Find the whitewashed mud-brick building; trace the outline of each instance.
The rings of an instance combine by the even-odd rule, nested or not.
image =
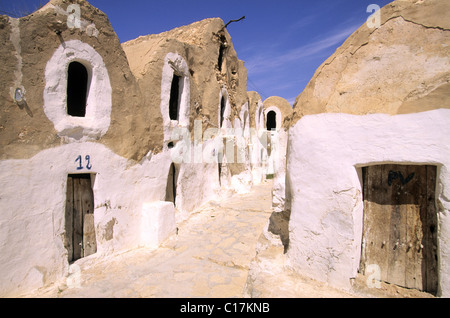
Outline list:
[[[291,266],[300,272],[335,286],[350,288],[351,282],[358,272],[369,274],[379,280],[444,296],[450,296],[450,221],[449,217],[450,155],[450,23],[448,16],[450,5],[449,1],[395,1],[379,10],[380,25],[365,24],[352,34],[336,52],[320,66],[306,88],[297,98],[292,119],[289,123],[289,143],[287,153],[287,186],[291,212],[288,255]]]
[[[1,56],[0,171],[0,296],[13,296],[49,284],[67,275],[72,262],[90,255],[103,255],[140,246],[154,248],[175,231],[177,222],[187,218],[190,212],[204,203],[229,191],[246,192],[253,183],[248,145],[250,137],[249,101],[246,90],[246,71],[243,62],[238,59],[231,39],[221,19],[209,19],[157,35],[151,35],[121,44],[105,14],[85,1],[53,0],[37,11],[20,19],[0,15]],[[226,152],[226,146],[235,151]]]
[[[63,279],[75,261],[88,257],[101,256],[138,247],[155,248],[167,237],[176,233],[176,226],[204,203],[232,192],[244,193],[270,176],[273,180],[272,202],[273,210],[265,233],[282,239],[290,268],[336,287],[348,289],[359,272],[393,284],[426,291],[439,296],[450,296],[450,223],[449,219],[450,111],[450,26],[448,1],[395,1],[379,11],[379,24],[364,24],[319,68],[292,108],[287,101],[279,97],[271,97],[263,101],[257,92],[247,92],[245,63],[239,60],[223,20],[211,18],[159,34],[143,36],[125,43],[120,43],[106,15],[83,0],[52,0],[38,11],[19,19],[0,15],[0,74],[0,223],[0,296],[15,296]]]

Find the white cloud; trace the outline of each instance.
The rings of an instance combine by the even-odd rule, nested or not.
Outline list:
[[[318,55],[328,49],[336,46],[342,42],[361,25],[352,25],[350,26],[344,27],[314,42],[302,45],[287,52],[283,53],[278,52],[274,49],[270,50],[260,50],[260,52],[265,52],[252,58],[246,58],[246,67],[249,73],[253,75],[264,73],[269,73],[283,66],[288,66],[293,63],[298,62],[309,57]]]

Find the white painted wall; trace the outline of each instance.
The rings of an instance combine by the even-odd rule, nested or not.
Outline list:
[[[189,217],[190,213],[203,204],[221,195],[218,177],[217,161],[183,162],[179,164],[179,175],[177,181],[177,200],[175,209],[167,206],[173,203],[164,202],[170,166],[176,156],[175,151],[183,158],[186,151],[193,152],[195,147],[181,147],[183,142],[178,143],[176,147],[155,155],[149,154],[139,163],[129,161],[113,152],[102,144],[91,142],[77,142],[45,150],[29,159],[0,161],[0,212],[0,274],[0,296],[13,296],[38,288],[62,278],[68,274],[69,267],[66,250],[63,242],[65,234],[65,215],[67,178],[68,174],[88,173],[93,175],[94,208],[94,219],[97,243],[97,257],[142,246],[153,248],[158,246],[168,235],[173,234],[177,223]],[[215,148],[214,138],[202,142],[203,156],[207,160],[208,153]]]
[[[250,158],[251,164],[252,180],[253,184],[258,184],[262,183],[265,179],[265,175],[264,171],[267,158],[267,152],[265,148],[267,144],[267,139],[264,139],[265,136],[263,136],[265,128],[263,105],[262,100],[258,100],[258,104],[255,113],[255,130],[251,130],[249,149]]]
[[[83,141],[96,140],[103,136],[109,128],[112,101],[111,96],[112,91],[109,78],[108,72],[101,56],[89,45],[78,40],[69,40],[60,45],[46,65],[45,74],[45,86],[43,94],[44,102],[44,111],[46,115],[53,123],[58,135],[71,141]],[[87,69],[90,83],[87,97],[85,117],[74,117],[67,114],[67,88],[68,66],[73,60],[82,63]]]
[[[144,203],[142,208],[141,229],[141,243],[143,247],[156,248],[171,235],[176,233],[175,209],[173,202],[156,201],[152,202]]]
[[[273,105],[268,107],[264,110],[264,128],[267,128],[267,114],[272,111],[276,114],[276,130],[268,132],[271,137],[271,153],[266,160],[267,164],[264,170],[264,174],[273,174],[272,203],[273,211],[277,213],[285,211],[286,191],[286,156],[288,135],[285,129],[282,128],[282,122],[283,120],[281,112],[279,108]]]
[[[271,155],[268,160],[272,162],[274,178],[273,180],[272,197],[272,206],[274,212],[281,212],[285,211],[286,191],[286,154],[287,150],[288,134],[284,129],[280,129],[276,132],[272,132],[272,148]]]
[[[291,196],[290,243],[288,253],[289,262],[293,268],[316,279],[339,287],[350,288],[350,278],[355,277],[360,262],[363,216],[362,185],[358,174],[363,166],[388,163],[411,164],[429,164],[438,166],[438,177],[436,193],[436,204],[438,211],[439,285],[443,297],[450,297],[450,220],[449,216],[450,202],[450,109],[440,109],[421,113],[391,116],[382,114],[360,116],[344,114],[323,114],[306,116],[299,120],[289,131],[287,166],[287,172]]]
[[[2,257],[0,261],[0,294],[4,296],[16,294],[39,287],[60,278],[68,272],[67,252],[63,245],[67,179],[67,174],[86,173],[95,174],[93,187],[95,208],[94,213],[98,254],[107,254],[122,250],[136,247],[141,244],[141,229],[140,225],[142,208],[145,203],[164,200],[167,177],[171,161],[168,154],[159,154],[145,159],[139,164],[132,165],[126,159],[118,156],[102,144],[88,142],[84,143],[73,143],[42,151],[30,159],[0,161],[0,186],[1,190],[0,211],[0,253]],[[109,238],[106,232],[108,227],[113,227],[113,235]],[[83,160],[80,169],[80,163],[77,159],[80,155]],[[88,163],[86,156],[90,158]]]

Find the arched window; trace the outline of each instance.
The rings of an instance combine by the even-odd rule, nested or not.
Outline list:
[[[219,185],[221,185],[222,166],[223,158],[223,153],[220,151],[218,154],[218,171]]]
[[[163,121],[164,132],[163,147],[167,147],[166,149],[174,145],[173,141],[175,129],[179,127],[189,127],[190,123],[190,75],[189,68],[184,58],[176,53],[168,53],[164,59],[164,63],[162,71],[161,84],[161,91],[160,108]]]
[[[173,77],[171,87],[169,103],[169,115],[171,120],[178,120],[179,116],[180,102],[179,95],[180,97],[180,83],[181,77],[173,73]]]
[[[225,96],[222,96],[220,104],[220,128],[222,128],[224,119],[224,115],[226,106]]]
[[[224,58],[224,54],[226,47],[223,43],[222,45],[221,43],[219,51],[218,63],[218,67],[219,71],[222,71],[223,60]]]
[[[43,94],[43,107],[45,114],[52,123],[59,136],[67,137],[69,141],[78,140],[97,140],[106,134],[111,124],[112,90],[107,68],[102,58],[94,48],[87,44],[78,40],[68,40],[61,44],[55,51],[45,67],[45,86]]]
[[[176,168],[174,163],[172,163],[169,169],[169,171],[166,188],[166,194],[165,201],[174,203],[175,206],[177,191],[177,184],[178,172]]]
[[[67,88],[67,114],[71,116],[78,117],[85,117],[86,113],[86,104],[88,89],[88,73],[86,67],[82,64],[75,61],[70,63],[68,67]]]
[[[276,115],[275,111],[269,111],[267,114],[266,125],[266,129],[269,130],[276,130],[277,125],[276,120]]]

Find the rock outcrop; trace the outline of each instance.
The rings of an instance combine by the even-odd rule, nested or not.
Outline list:
[[[363,25],[345,41],[341,47],[320,66],[305,89],[297,98],[294,105],[294,115],[289,125],[293,125],[304,115],[323,113],[346,113],[360,115],[373,113],[400,114],[412,113],[440,108],[450,108],[448,101],[450,94],[450,21],[448,17],[450,2],[437,0],[425,1],[406,1],[398,0],[380,9],[380,26],[372,28],[367,23]]]

